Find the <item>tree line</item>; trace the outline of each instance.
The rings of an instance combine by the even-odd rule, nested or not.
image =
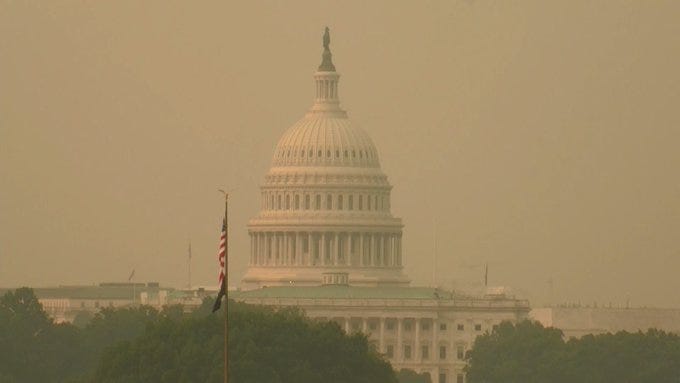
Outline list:
[[[680,382],[680,339],[678,335],[652,329],[638,333],[619,332],[614,334],[588,335],[577,339],[573,338],[565,341],[561,331],[553,328],[544,328],[540,323],[526,321],[515,324],[504,322],[491,332],[477,337],[474,346],[467,354],[467,383],[545,383],[571,383],[575,382],[588,383],[676,383]]]
[[[95,316],[80,316],[71,324],[55,324],[45,312],[30,288],[20,288],[0,296],[0,383],[27,383],[40,382],[87,383],[222,382],[224,319],[222,312],[211,314],[212,299],[208,298],[197,310],[187,314],[181,306],[169,306],[159,310],[146,306],[101,309]],[[466,383],[523,383],[544,382],[559,383],[576,382],[597,383],[680,382],[680,337],[654,329],[646,332],[607,334],[564,340],[561,331],[527,321],[514,324],[505,321],[491,332],[478,337],[467,355]],[[363,334],[347,334],[334,322],[310,320],[298,309],[275,309],[229,301],[229,365],[230,381],[236,383],[301,383],[314,382],[335,383],[348,382],[371,383],[432,383],[429,374],[403,370],[396,373]]]
[[[211,315],[212,299],[206,299],[198,309],[186,314],[181,306],[171,306],[158,310],[148,306],[121,308],[103,308],[91,318],[80,317],[72,324],[56,324],[47,315],[31,289],[22,288],[7,293],[0,298],[0,383],[62,382],[67,383],[204,382],[217,383],[223,380],[223,352],[224,318],[222,311]],[[278,310],[229,301],[229,381],[244,383],[289,383],[322,382],[397,383],[397,378],[389,363],[371,347],[363,334],[346,335],[335,322],[309,320],[297,309]]]

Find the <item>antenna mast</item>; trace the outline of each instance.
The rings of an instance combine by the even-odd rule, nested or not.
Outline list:
[[[432,287],[435,288],[437,287],[436,275],[437,265],[437,230],[436,219],[437,218],[433,217],[433,253],[432,276]]]

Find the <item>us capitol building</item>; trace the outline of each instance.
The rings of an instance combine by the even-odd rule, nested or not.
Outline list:
[[[365,332],[375,347],[389,359],[395,369],[408,368],[420,372],[429,372],[434,383],[464,383],[464,354],[471,346],[476,336],[488,331],[503,320],[515,321],[527,318],[529,303],[501,293],[473,296],[427,287],[412,287],[403,270],[405,259],[402,249],[402,219],[392,216],[390,202],[391,186],[381,168],[377,149],[367,132],[352,123],[339,101],[339,75],[332,61],[329,32],[326,28],[322,61],[314,76],[316,96],[310,111],[283,134],[275,148],[271,167],[261,187],[261,212],[249,222],[250,250],[249,267],[242,281],[243,290],[230,292],[230,298],[254,304],[301,307],[309,317],[336,321],[347,332]]]

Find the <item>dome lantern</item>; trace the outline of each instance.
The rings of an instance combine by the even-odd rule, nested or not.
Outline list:
[[[332,62],[332,55],[329,48],[330,42],[330,36],[328,27],[326,27],[323,39],[324,50],[322,56],[322,62],[314,76],[316,87],[316,95],[314,104],[308,114],[321,114],[338,117],[346,117],[346,112],[340,108],[340,103],[338,93],[338,84],[340,75],[336,71],[334,64]]]

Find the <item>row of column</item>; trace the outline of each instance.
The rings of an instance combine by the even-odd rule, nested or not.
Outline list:
[[[423,357],[421,347],[421,318],[409,318],[414,327],[414,335],[413,339],[410,360],[416,362],[421,362]],[[428,344],[428,360],[440,360],[439,349],[438,331],[437,320],[427,318],[426,321],[430,323],[431,338]],[[404,361],[404,346],[403,325],[405,318],[395,318],[396,324],[396,346],[393,351],[394,352],[393,359],[398,362]],[[379,345],[379,351],[384,354],[386,350],[387,343],[385,334],[386,330],[386,318],[379,318],[379,333],[378,337]],[[344,328],[345,332],[350,333],[351,329],[351,318],[345,316],[344,321]],[[362,323],[361,330],[363,333],[368,334],[368,318],[361,318]],[[448,359],[454,355],[447,355]]]
[[[401,238],[401,233],[311,232],[251,232],[250,265],[255,266],[347,266],[370,267],[389,267],[402,265]]]

